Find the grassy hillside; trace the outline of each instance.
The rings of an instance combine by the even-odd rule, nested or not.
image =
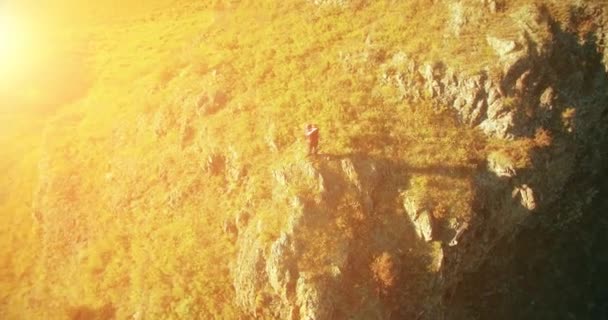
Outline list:
[[[321,153],[338,156],[356,155],[392,161],[399,175],[407,172],[414,177],[402,187],[424,190],[437,218],[470,219],[473,194],[473,172],[489,153],[501,148],[518,155],[525,167],[527,150],[535,146],[533,139],[511,142],[489,141],[476,131],[459,125],[448,109],[433,108],[426,102],[413,104],[401,100],[394,87],[382,84],[379,65],[400,52],[424,61],[444,61],[468,73],[490,67],[494,58],[476,27],[484,23],[498,29],[490,20],[481,19],[462,30],[463,38],[451,36],[445,22],[451,19],[452,8],[447,2],[409,1],[358,1],[345,8],[317,6],[305,1],[217,1],[213,3],[158,1],[146,7],[121,3],[119,14],[113,14],[114,3],[73,4],[55,15],[65,23],[55,31],[68,55],[53,55],[46,65],[53,70],[79,62],[65,78],[48,76],[25,86],[48,90],[26,104],[22,98],[5,99],[0,120],[0,166],[6,174],[0,190],[0,315],[6,319],[103,319],[112,317],[141,319],[238,318],[239,311],[232,305],[234,294],[228,268],[236,250],[221,226],[243,208],[253,212],[259,221],[283,224],[271,198],[272,168],[302,161],[323,161],[323,157],[305,160],[304,125],[313,121],[321,128]],[[497,24],[509,15],[509,5],[498,14]],[[267,234],[268,241],[279,234]]]

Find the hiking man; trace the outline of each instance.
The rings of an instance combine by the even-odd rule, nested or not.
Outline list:
[[[318,150],[319,130],[317,126],[313,124],[308,124],[306,128],[306,130],[305,135],[308,140],[308,144],[309,148],[308,151],[308,155],[314,154],[315,155],[317,154]]]

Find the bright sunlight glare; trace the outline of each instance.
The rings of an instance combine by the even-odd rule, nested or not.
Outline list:
[[[0,57],[2,60],[6,60],[12,57],[17,52],[15,52],[19,44],[17,33],[16,23],[12,17],[6,13],[0,11]]]
[[[27,44],[28,32],[27,32],[24,24],[14,15],[0,7],[0,77],[6,76],[18,70],[21,66],[24,55],[28,54],[27,49]]]

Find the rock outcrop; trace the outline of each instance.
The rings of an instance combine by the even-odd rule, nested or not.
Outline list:
[[[431,208],[426,208],[420,195],[405,192],[400,199],[411,228],[408,232],[418,241],[431,244],[425,250],[432,251],[433,244],[442,243],[446,249],[437,251],[431,256],[438,273],[426,278],[429,284],[428,297],[419,299],[429,303],[446,297],[462,279],[462,274],[475,270],[486,260],[499,240],[511,237],[539,213],[556,202],[563,193],[581,161],[589,168],[594,160],[576,160],[581,154],[581,146],[593,145],[601,114],[606,112],[602,102],[606,102],[605,50],[588,50],[597,42],[575,43],[570,34],[554,21],[545,8],[538,6],[526,6],[512,15],[518,32],[510,36],[487,35],[486,40],[498,62],[495,67],[472,75],[459,72],[441,63],[422,63],[401,52],[396,53],[381,64],[379,78],[384,84],[396,88],[400,98],[413,101],[430,99],[438,105],[449,105],[464,125],[480,128],[486,135],[508,140],[525,138],[534,139],[537,146],[532,149],[526,166],[520,166],[512,154],[495,152],[488,155],[487,166],[475,174],[476,213],[472,221],[461,221],[447,227],[445,221],[435,221]],[[344,238],[332,244],[336,254],[324,264],[326,272],[315,273],[301,266],[302,249],[310,246],[296,240],[310,222],[305,222],[295,234],[283,233],[260,262],[273,267],[250,269],[267,275],[271,290],[253,285],[235,287],[272,293],[273,301],[282,301],[273,314],[308,319],[327,319],[357,314],[356,309],[345,310],[340,300],[353,295],[343,289],[348,287],[344,271],[360,242]],[[366,165],[348,158],[336,163],[334,173],[319,171],[311,176],[321,175],[324,195],[319,195],[317,201],[306,201],[299,216],[305,217],[334,206],[333,197],[351,195],[358,199],[352,209],[359,212],[358,218],[349,221],[364,221],[374,214],[377,204],[374,194],[378,184],[377,164],[368,161]],[[454,6],[457,26],[466,24],[465,8]],[[490,1],[488,7],[490,12],[499,11],[503,4]],[[420,319],[433,319],[437,314],[419,312]],[[540,133],[548,130],[553,140],[548,144]],[[573,107],[585,111],[583,116],[574,115]],[[336,188],[335,176],[341,176],[343,180]],[[598,29],[599,38],[605,37],[603,29]],[[403,267],[391,259],[391,266]],[[582,85],[603,90],[587,90]],[[243,248],[241,252],[256,252]],[[291,182],[282,182],[285,187]],[[598,18],[590,14],[589,19]]]
[[[487,40],[501,62],[501,77],[493,81],[488,90],[481,91],[487,106],[477,125],[488,134],[500,137],[534,137],[538,146],[530,153],[530,164],[525,168],[517,166],[517,160],[504,153],[493,153],[488,156],[487,171],[477,174],[478,200],[476,219],[458,231],[450,244],[455,246],[445,257],[448,262],[444,268],[444,288],[455,288],[463,284],[462,272],[477,270],[480,265],[494,259],[492,253],[497,243],[509,243],[522,230],[533,228],[558,229],[580,217],[580,210],[565,211],[557,205],[564,201],[564,197],[581,202],[590,202],[573,194],[586,194],[575,185],[590,187],[586,180],[591,178],[598,158],[587,153],[606,133],[602,120],[608,98],[606,92],[608,81],[600,53],[604,50],[592,36],[578,40],[548,15],[546,8],[529,6],[516,13],[522,33],[519,39],[508,39],[489,36]],[[575,21],[597,21],[601,15],[590,4],[575,12],[581,15]],[[550,130],[552,141],[546,144],[539,133],[540,128]],[[458,314],[460,308],[451,308],[455,318],[467,318],[466,314]],[[503,264],[516,254],[502,252]],[[585,110],[585,115],[573,115],[573,109]],[[506,117],[510,119],[505,126],[499,125]],[[450,295],[447,301],[458,298]],[[453,105],[458,111],[463,108]],[[577,26],[566,26],[572,30]],[[565,190],[578,190],[573,193]],[[495,108],[489,106],[496,102]],[[579,120],[571,121],[573,116]],[[586,125],[577,127],[576,123]]]
[[[529,134],[537,124],[545,119],[555,100],[555,88],[559,82],[566,82],[574,88],[578,88],[582,82],[579,64],[573,56],[569,57],[561,56],[569,53],[557,50],[555,45],[556,37],[563,37],[564,33],[556,24],[542,7],[526,6],[514,14],[512,18],[519,31],[514,36],[502,37],[489,34],[486,39],[489,46],[494,50],[498,63],[495,67],[472,75],[459,72],[441,63],[425,63],[409,57],[404,53],[396,53],[381,66],[381,79],[399,90],[402,99],[416,100],[431,98],[439,105],[448,105],[454,109],[463,123],[480,128],[488,135],[503,138],[511,138]],[[531,108],[539,111],[530,112]]]
[[[233,283],[236,293],[236,302],[246,313],[259,318],[304,319],[338,319],[362,316],[373,319],[385,319],[396,310],[396,305],[387,302],[395,298],[396,282],[402,275],[417,270],[436,270],[441,263],[443,251],[434,249],[438,244],[431,244],[432,234],[430,213],[417,207],[418,203],[410,203],[391,191],[398,181],[386,175],[386,168],[389,164],[363,157],[342,157],[338,159],[328,159],[315,163],[304,160],[272,170],[274,181],[273,199],[269,204],[272,208],[268,214],[256,214],[237,240],[239,251],[232,267]],[[421,299],[409,303],[402,313],[413,317],[423,308],[433,308],[438,301],[434,295],[426,299]],[[418,275],[421,282],[406,289],[413,294],[427,292],[434,285],[435,273]],[[392,203],[401,203],[417,212],[412,217],[399,208],[392,208]],[[408,250],[401,252],[390,249],[405,246]],[[386,222],[395,230],[387,234]],[[401,267],[403,261],[407,261],[411,269]],[[387,208],[396,211],[380,213]],[[273,220],[283,221],[278,226]]]
[[[406,212],[412,223],[415,227],[416,233],[419,238],[427,242],[433,240],[433,229],[432,216],[427,208],[421,207],[417,200],[413,197],[405,195],[404,200],[404,207]]]
[[[542,7],[526,6],[514,14],[519,32],[513,37],[488,35],[486,39],[498,62],[495,69],[482,71],[472,75],[458,72],[440,63],[421,63],[403,53],[396,53],[379,67],[382,83],[397,88],[400,98],[415,101],[429,98],[438,105],[449,105],[464,125],[478,127],[488,136],[506,139],[523,138],[536,139],[526,166],[519,166],[512,154],[501,152],[490,153],[485,166],[475,174],[476,213],[471,221],[435,221],[432,208],[426,208],[423,190],[396,192],[404,213],[401,227],[397,228],[413,245],[409,252],[398,256],[370,246],[379,235],[373,218],[381,204],[377,194],[396,188],[383,180],[384,164],[363,158],[329,159],[321,165],[305,161],[274,170],[273,203],[278,203],[273,208],[284,222],[278,228],[263,218],[256,218],[238,237],[239,254],[232,269],[238,304],[247,312],[257,317],[271,317],[285,319],[327,319],[350,318],[364,314],[365,309],[388,296],[397,275],[410,273],[416,267],[403,265],[400,258],[421,254],[412,248],[422,248],[435,271],[423,275],[425,284],[411,289],[420,304],[399,307],[402,313],[424,319],[442,317],[443,300],[462,279],[462,273],[476,270],[499,240],[513,235],[533,216],[559,199],[576,169],[579,146],[593,144],[593,125],[583,125],[581,121],[597,122],[605,107],[598,107],[598,101],[606,101],[606,93],[586,90],[579,84],[584,83],[594,88],[606,88],[606,74],[593,68],[602,66],[601,57],[588,52],[586,45],[571,47],[570,36],[556,24]],[[379,312],[369,318],[387,318],[394,309],[387,305],[373,307]],[[379,286],[360,280],[364,272],[371,272]],[[575,121],[570,110],[573,105],[587,112]],[[499,11],[503,4],[490,0],[486,5],[490,12]],[[552,143],[547,143],[538,131],[551,129]],[[455,5],[453,14],[462,16],[466,10]],[[397,236],[384,243],[397,243]],[[376,298],[370,298],[370,292],[377,292]],[[455,24],[467,24],[463,18]],[[424,260],[417,256],[412,261]]]
[[[234,284],[237,294],[237,303],[249,313],[255,316],[266,316],[284,319],[331,319],[337,314],[350,314],[342,300],[351,293],[345,291],[349,285],[343,277],[343,272],[349,268],[348,262],[353,252],[354,241],[342,228],[353,221],[363,219],[374,203],[368,192],[373,189],[379,178],[379,174],[373,163],[345,158],[319,169],[309,162],[303,161],[286,168],[275,169],[273,173],[275,180],[274,203],[286,203],[275,208],[278,214],[285,217],[285,224],[273,231],[262,219],[249,225],[238,241],[240,250],[233,268]],[[336,209],[340,199],[351,195],[351,216],[339,216]],[[270,241],[259,237],[264,234],[277,232],[279,237]]]
[[[399,198],[411,228],[403,233],[424,247],[437,273],[430,273],[427,289],[413,288],[418,300],[441,310],[442,297],[461,280],[462,272],[474,270],[485,260],[498,240],[515,232],[536,212],[554,202],[561,194],[574,171],[577,143],[589,143],[591,127],[570,121],[568,127],[578,125],[576,134],[564,127],[563,111],[574,105],[584,110],[588,100],[605,101],[606,94],[584,91],[572,82],[587,83],[596,87],[606,88],[606,76],[588,68],[583,74],[575,70],[584,65],[602,66],[596,57],[583,55],[585,47],[564,49],[569,40],[541,7],[528,6],[513,14],[519,30],[513,38],[488,35],[486,39],[498,62],[497,68],[472,75],[461,73],[441,63],[421,63],[403,53],[396,53],[380,66],[382,82],[397,88],[402,98],[412,100],[431,99],[439,105],[450,105],[463,124],[480,128],[486,135],[506,139],[530,137],[541,128],[552,128],[555,138],[550,148],[541,142],[530,156],[534,169],[519,167],[510,154],[496,152],[489,155],[486,166],[476,174],[477,212],[470,221],[461,221],[446,229],[445,222],[435,221],[431,209],[424,206],[424,194],[405,191]],[[259,217],[247,226],[238,239],[239,253],[233,267],[234,283],[238,304],[252,316],[287,319],[334,319],[360,316],[384,295],[389,296],[394,270],[407,273],[390,255],[364,246],[375,236],[372,216],[378,213],[377,190],[391,187],[383,184],[381,165],[369,159],[354,159],[347,157],[320,165],[303,162],[274,170],[273,202],[286,204],[272,207],[284,222],[278,227]],[[370,283],[354,283],[351,272],[361,272],[361,257],[356,256],[367,250],[367,264],[373,264],[374,279],[384,283],[375,289]],[[404,311],[421,319],[441,319],[441,311],[428,311]],[[392,311],[388,305],[374,307],[377,313],[370,317],[387,318]],[[370,300],[352,304],[354,287]],[[489,12],[496,12],[502,5],[491,0],[488,4]],[[585,118],[598,117],[603,109],[595,107]],[[390,263],[377,262],[382,255],[391,257]],[[374,290],[383,294],[372,298]],[[351,212],[346,217],[336,212]],[[480,240],[474,245],[473,234]]]

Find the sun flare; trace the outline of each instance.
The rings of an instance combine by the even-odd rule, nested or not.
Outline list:
[[[24,62],[31,53],[28,47],[29,37],[27,29],[24,23],[14,14],[5,10],[0,10],[0,78],[8,76],[21,69],[22,69]]]
[[[3,61],[15,56],[18,48],[20,46],[19,42],[18,31],[17,31],[15,19],[11,16],[5,13],[0,13],[0,57]]]

